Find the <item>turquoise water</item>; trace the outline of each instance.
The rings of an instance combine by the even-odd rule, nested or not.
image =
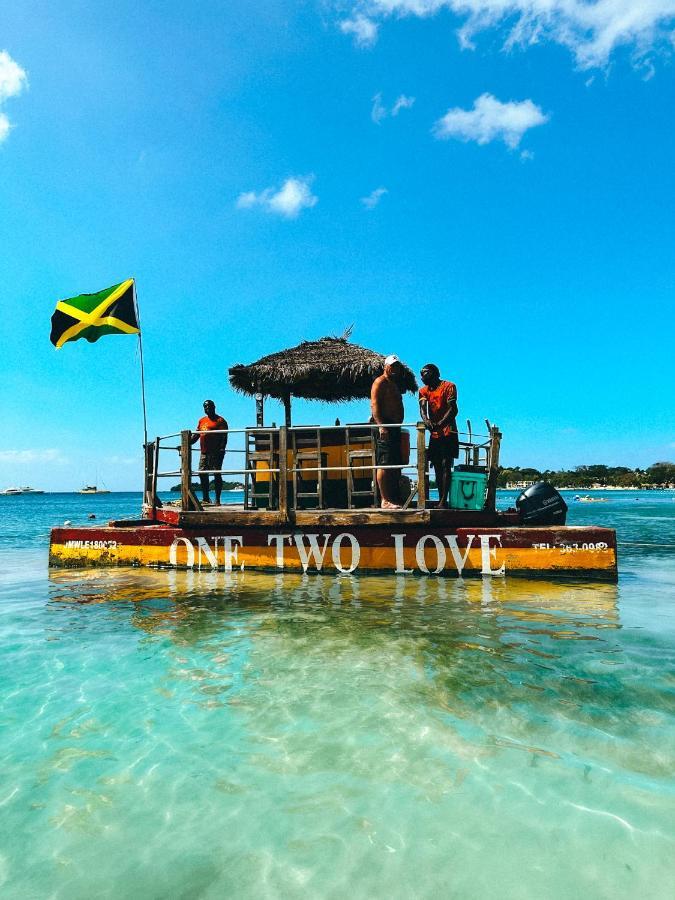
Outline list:
[[[621,492],[602,504],[570,504],[570,522],[610,524],[619,531],[621,577],[618,585],[559,584],[511,579],[452,580],[139,571],[47,571],[47,529],[68,519],[74,524],[138,513],[138,495],[0,497],[0,896],[21,898],[424,897],[483,898],[672,898],[675,861],[675,494]]]

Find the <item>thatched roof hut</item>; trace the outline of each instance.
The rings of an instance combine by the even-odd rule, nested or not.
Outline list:
[[[373,380],[384,371],[384,356],[353,343],[345,337],[325,337],[315,341],[304,341],[295,347],[266,356],[249,365],[237,365],[229,369],[230,382],[235,390],[251,395],[258,393],[282,400],[286,408],[286,419],[290,421],[290,396],[329,402],[342,402],[369,397]],[[413,372],[404,364],[401,391],[415,391],[417,386]]]

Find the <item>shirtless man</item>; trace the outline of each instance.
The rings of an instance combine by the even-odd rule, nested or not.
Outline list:
[[[400,465],[402,461],[401,448],[401,427],[383,427],[383,424],[402,423],[404,414],[402,396],[398,383],[402,372],[402,365],[396,356],[392,354],[385,358],[384,374],[375,379],[371,391],[371,410],[373,421],[380,426],[376,440],[376,463],[381,466]],[[401,470],[377,468],[376,478],[381,497],[381,507],[385,509],[395,509],[400,508],[398,487]]]

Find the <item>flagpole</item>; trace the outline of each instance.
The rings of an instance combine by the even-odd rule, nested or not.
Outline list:
[[[142,337],[142,332],[136,290],[136,280],[134,277],[133,282],[133,290],[134,304],[139,331],[138,334],[140,366],[143,417],[144,443],[144,453],[148,441],[147,430],[147,418],[146,403],[145,384]]]

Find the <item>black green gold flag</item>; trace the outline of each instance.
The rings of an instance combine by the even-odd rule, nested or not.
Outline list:
[[[67,342],[84,338],[91,343],[108,334],[136,334],[140,333],[134,294],[134,280],[130,279],[96,293],[84,294],[68,299],[58,301],[51,319],[51,329],[50,340],[57,349]]]

